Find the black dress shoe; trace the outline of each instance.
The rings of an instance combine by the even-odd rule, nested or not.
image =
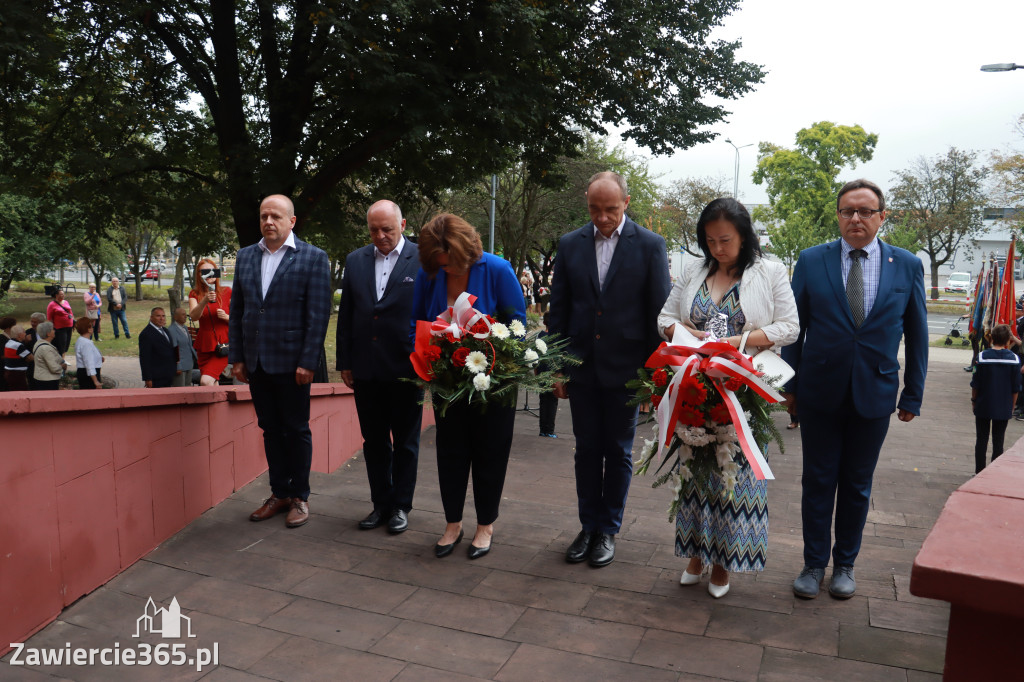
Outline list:
[[[408,519],[407,514],[405,511],[398,509],[393,512],[388,522],[388,532],[392,534],[398,534],[404,532],[408,527]]]
[[[386,520],[383,514],[378,510],[374,509],[371,513],[358,524],[361,530],[370,530],[381,526],[385,524]]]
[[[589,557],[589,564],[594,567],[601,567],[607,565],[613,561],[615,550],[615,540],[614,536],[606,533],[598,533],[595,537]]]
[[[593,542],[597,535],[588,532],[584,530],[579,533],[566,552],[566,561],[570,563],[579,563],[586,560],[590,552]]]
[[[471,560],[477,559],[482,557],[489,553],[490,549],[490,545],[483,547],[478,547],[470,544],[468,550],[468,558]]]
[[[460,530],[459,535],[453,543],[443,545],[439,544],[435,544],[435,556],[438,558],[442,558],[448,556],[453,552],[455,545],[459,544],[463,537],[463,531]]]

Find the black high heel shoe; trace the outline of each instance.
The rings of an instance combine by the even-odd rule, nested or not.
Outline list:
[[[463,532],[461,529],[459,535],[453,543],[443,545],[439,544],[435,544],[435,556],[438,558],[442,558],[449,555],[453,552],[455,545],[459,544],[463,537]]]

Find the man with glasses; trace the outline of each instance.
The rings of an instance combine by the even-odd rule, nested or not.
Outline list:
[[[864,179],[848,182],[838,193],[837,210],[841,239],[802,251],[794,270],[792,284],[802,328],[797,342],[783,349],[783,356],[798,373],[788,386],[791,412],[799,405],[803,458],[801,507],[805,566],[793,585],[794,594],[803,598],[816,598],[831,554],[833,569],[828,592],[837,599],[850,598],[856,591],[853,567],[859,551],[870,500],[873,474],[893,411],[906,423],[920,413],[927,362],[928,339],[922,262],[913,254],[880,241],[876,236],[886,216],[883,192],[877,185]],[[903,337],[906,360],[903,391],[899,392],[899,362],[896,355]],[[835,544],[831,542],[833,504],[835,508]]]

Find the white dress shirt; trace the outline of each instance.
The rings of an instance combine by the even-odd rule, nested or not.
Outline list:
[[[263,253],[261,266],[262,288],[262,296],[265,298],[270,285],[277,270],[289,248],[295,250],[294,232],[290,232],[287,239],[282,246],[272,253],[262,238],[258,244]]]
[[[404,236],[401,236],[398,244],[386,255],[382,253],[374,245],[375,263],[374,271],[375,275],[376,297],[379,302],[382,297],[388,283],[390,274],[394,269],[405,243]]]
[[[881,252],[877,235],[870,243],[863,248],[867,255],[862,259],[862,277],[864,301],[864,316],[866,320],[872,308],[878,293],[881,270]],[[855,249],[843,239],[840,239],[842,257],[841,266],[844,288],[846,287],[848,277],[852,261],[850,253]]]
[[[610,236],[605,237],[595,225],[594,229],[595,247],[599,278],[599,284],[602,288],[606,276],[625,222],[625,215],[624,213],[616,230]]]

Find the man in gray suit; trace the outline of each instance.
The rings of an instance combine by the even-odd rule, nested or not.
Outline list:
[[[177,365],[177,373],[172,381],[172,387],[189,387],[193,385],[192,378],[192,372],[197,366],[197,356],[192,341],[185,323],[188,313],[184,308],[178,307],[173,312],[172,322],[167,328],[172,338],[176,340],[179,351],[179,359]]]
[[[414,285],[419,266],[417,245],[405,239],[403,233],[406,222],[396,204],[385,199],[373,204],[366,214],[372,244],[353,251],[346,259],[337,332],[338,368],[346,385],[353,389],[363,440],[363,452],[374,510],[358,524],[364,531],[387,524],[389,532],[395,534],[406,531],[416,481],[422,412],[422,391],[414,384],[401,379],[414,377],[409,357],[413,349],[410,333]]]

